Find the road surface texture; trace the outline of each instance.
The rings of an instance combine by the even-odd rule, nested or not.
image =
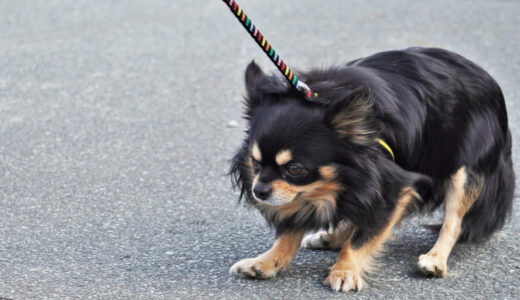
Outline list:
[[[276,70],[220,0],[96,1],[81,0],[17,1],[0,0],[0,297],[15,299],[73,298],[196,299],[517,299],[520,295],[520,209],[516,210],[505,229],[483,245],[457,244],[449,261],[449,277],[442,279],[426,279],[416,271],[416,258],[432,246],[437,236],[418,225],[435,223],[438,216],[407,219],[380,261],[380,271],[372,275],[365,290],[347,294],[335,293],[322,284],[338,252],[301,250],[288,271],[273,280],[245,280],[228,275],[228,268],[239,259],[254,256],[270,248],[274,234],[256,211],[237,205],[237,193],[232,191],[227,173],[230,159],[244,136],[245,123],[241,120],[244,68],[253,58],[268,71]],[[520,175],[520,57],[520,1],[424,1],[406,0],[384,1],[263,1],[241,0],[240,4],[292,68],[306,69],[340,63],[380,51],[417,46],[436,46],[459,52],[487,69],[502,86],[507,103],[514,142],[515,169]]]

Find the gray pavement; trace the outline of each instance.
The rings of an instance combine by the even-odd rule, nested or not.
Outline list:
[[[435,235],[417,225],[436,221],[428,217],[406,220],[382,259],[380,271],[368,280],[368,288],[358,293],[335,294],[322,284],[338,253],[302,250],[289,270],[276,279],[261,282],[230,277],[227,269],[237,260],[259,254],[270,247],[274,235],[257,212],[238,205],[227,176],[228,162],[243,137],[244,122],[240,120],[244,67],[253,58],[268,70],[275,70],[220,1],[195,0],[157,1],[0,1],[0,297],[17,299],[114,298],[173,299],[320,299],[325,298],[396,299],[518,299],[520,295],[520,213],[516,210],[507,228],[483,245],[458,244],[449,262],[449,276],[444,279],[425,279],[417,273],[414,260],[434,243]],[[416,45],[442,47],[461,53],[486,68],[502,86],[507,102],[514,141],[515,170],[520,175],[518,143],[520,139],[520,1],[275,1],[240,0],[242,6],[289,64],[300,69],[340,63],[379,51]],[[233,119],[239,126],[228,126]]]

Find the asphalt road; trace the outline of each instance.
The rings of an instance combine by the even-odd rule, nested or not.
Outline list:
[[[520,297],[520,209],[516,210],[506,228],[484,245],[458,244],[449,261],[449,276],[444,279],[426,279],[416,272],[415,260],[435,242],[435,235],[417,225],[436,221],[428,217],[406,221],[389,246],[378,273],[371,276],[364,291],[348,294],[334,293],[322,283],[338,254],[334,252],[302,250],[289,270],[276,279],[264,281],[238,279],[228,275],[228,268],[237,260],[259,254],[270,247],[274,235],[257,212],[238,205],[227,176],[228,162],[243,137],[244,124],[241,120],[244,66],[253,58],[267,70],[275,70],[221,1],[194,0],[158,1],[0,1],[0,297],[16,299],[114,298],[173,299],[277,299],[376,298],[393,299],[514,299]],[[240,0],[241,5],[291,67],[303,69],[331,65],[384,50],[405,48],[413,45],[443,47],[460,53],[486,68],[502,86],[507,102],[514,141],[515,170],[520,174],[518,143],[520,135],[520,1],[312,1]]]

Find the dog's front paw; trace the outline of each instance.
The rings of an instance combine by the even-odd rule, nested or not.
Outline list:
[[[333,290],[338,291],[346,292],[353,291],[358,291],[364,288],[365,282],[361,275],[349,269],[335,269],[333,267],[329,275],[326,279],[324,283],[330,286]]]
[[[307,236],[304,238],[301,244],[302,247],[310,249],[332,249],[331,244],[329,240],[328,239],[329,234],[325,231],[321,231]]]
[[[447,270],[446,262],[436,255],[424,254],[419,256],[417,264],[422,273],[428,276],[441,277],[445,277]]]
[[[249,278],[266,279],[274,277],[280,269],[276,261],[263,261],[257,258],[249,258],[247,259],[243,259],[236,263],[230,268],[229,273],[233,275],[238,275],[242,277]]]

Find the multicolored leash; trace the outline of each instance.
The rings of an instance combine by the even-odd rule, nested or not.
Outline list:
[[[245,13],[234,0],[223,0],[228,6],[233,13],[257,43],[264,51],[265,53],[272,61],[286,78],[298,91],[302,92],[307,99],[311,99],[318,96],[318,93],[313,93],[307,84],[297,78],[297,77],[293,72],[278,55],[269,43]]]

